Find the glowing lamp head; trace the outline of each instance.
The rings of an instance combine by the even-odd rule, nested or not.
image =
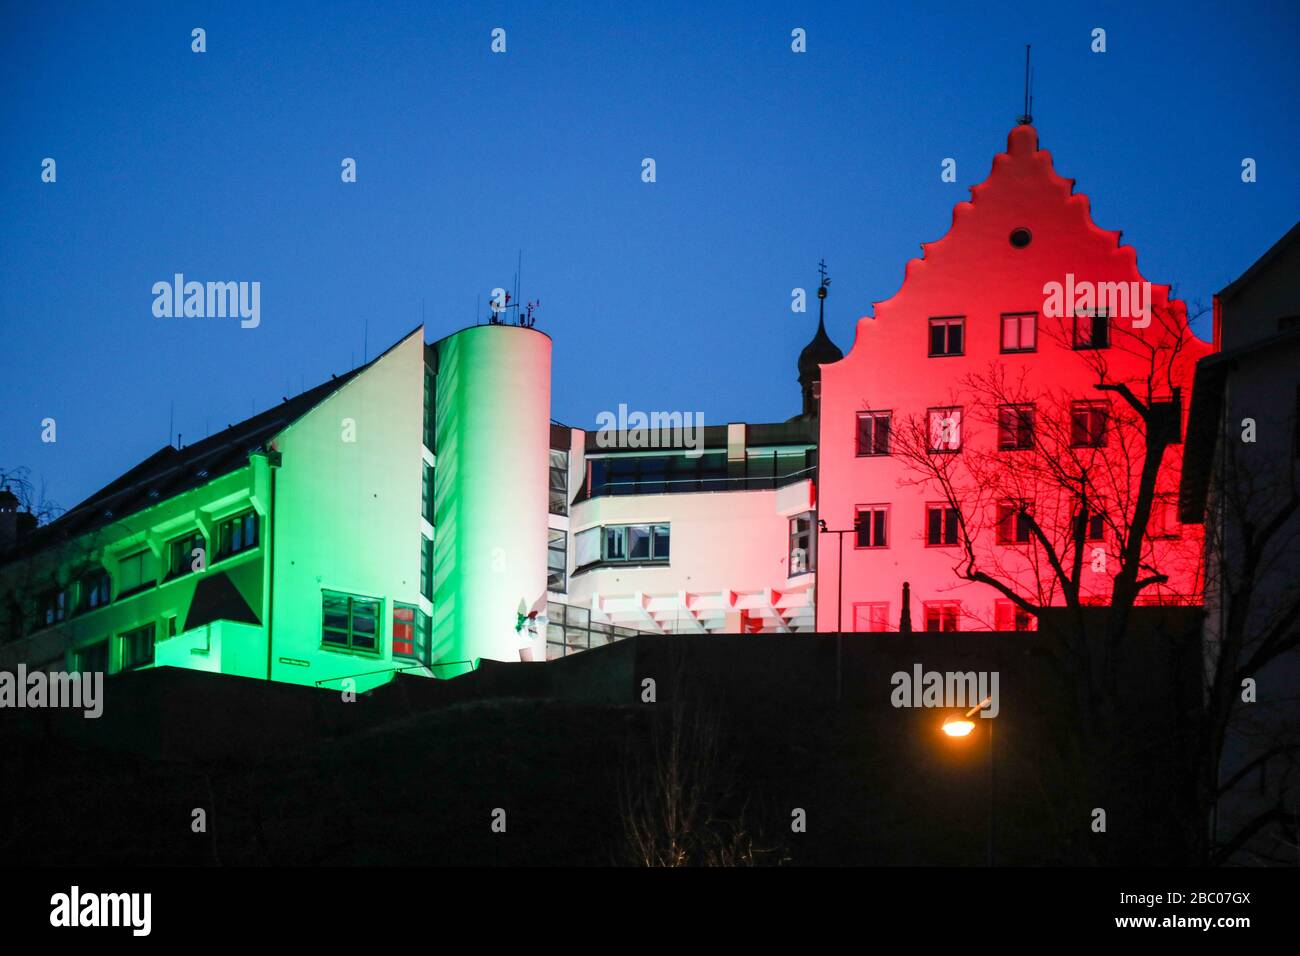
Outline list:
[[[975,725],[971,720],[963,718],[949,718],[943,725],[942,730],[948,735],[954,737],[963,737],[969,735],[973,730]]]

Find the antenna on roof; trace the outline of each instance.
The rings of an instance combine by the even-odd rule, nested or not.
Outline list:
[[[1018,125],[1028,125],[1032,123],[1033,119],[1031,112],[1032,101],[1031,86],[1030,52],[1031,46],[1026,43],[1025,79],[1024,102],[1024,112],[1018,119]]]
[[[169,404],[169,417],[168,440],[170,446],[173,442],[172,436],[174,433],[174,399]]]

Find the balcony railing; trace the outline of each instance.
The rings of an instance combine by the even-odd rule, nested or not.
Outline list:
[[[634,495],[761,490],[772,490],[815,477],[816,466],[810,466],[797,471],[783,474],[751,475],[730,477],[716,476],[685,478],[642,478],[626,480],[608,480],[593,484],[590,493],[591,497],[626,495]]]

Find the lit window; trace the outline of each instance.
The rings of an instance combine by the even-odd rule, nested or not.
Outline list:
[[[958,407],[940,407],[928,409],[930,448],[930,452],[951,452],[960,450],[962,442],[962,409]]]
[[[1001,315],[1001,351],[1005,353],[1020,352],[1032,352],[1036,350],[1036,313],[1017,313]]]
[[[430,618],[415,606],[395,603],[393,613],[392,638],[392,651],[394,658],[404,658],[428,664],[429,632]]]
[[[330,592],[322,592],[322,646],[371,652],[377,652],[379,648],[379,617],[381,604],[380,600]]]
[[[952,317],[932,318],[929,321],[929,353],[930,357],[960,355],[964,352],[963,336],[964,326],[964,317],[956,316]]]
[[[857,421],[857,456],[886,456],[890,454],[891,412],[871,412],[858,412]]]
[[[959,544],[959,535],[960,517],[958,509],[943,503],[927,505],[926,542],[928,546],[950,546]]]
[[[888,505],[869,505],[857,507],[855,515],[855,547],[860,549],[871,548],[884,548],[888,546]]]

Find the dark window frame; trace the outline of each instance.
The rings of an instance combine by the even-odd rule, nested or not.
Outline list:
[[[889,526],[891,505],[886,503],[856,505],[854,511],[854,550],[885,550],[890,547],[891,535]],[[871,522],[864,526],[862,519],[863,514],[872,514]],[[864,530],[870,543],[862,544]],[[884,543],[879,543],[880,537],[884,537]],[[883,513],[883,521],[877,517]]]
[[[892,429],[892,410],[864,410],[857,413],[855,421],[855,457],[886,457],[891,455]],[[863,434],[866,423],[870,423],[870,430],[869,450],[864,450]],[[883,434],[883,450],[880,450],[881,443],[881,421],[884,425]]]
[[[321,595],[322,621],[320,631],[320,648],[351,652],[381,657],[383,650],[382,638],[384,602],[382,598],[376,598],[323,589]],[[326,602],[332,599],[345,601],[347,624],[343,629],[326,625]],[[374,607],[374,631],[370,634],[356,627],[357,615],[354,610],[360,606]],[[357,643],[356,634],[374,638],[372,647]],[[325,633],[344,634],[345,641],[326,641]]]
[[[927,357],[956,357],[965,355],[966,338],[964,331],[966,315],[930,316],[927,327]],[[939,329],[944,329],[942,347],[940,351],[935,350],[935,332]],[[952,329],[957,329],[958,346],[955,350],[952,346]]]

